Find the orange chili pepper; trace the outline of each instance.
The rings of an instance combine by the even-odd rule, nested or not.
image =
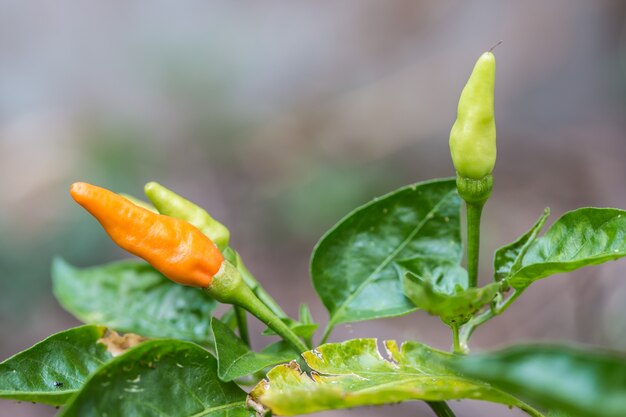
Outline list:
[[[78,181],[70,186],[70,193],[73,199],[97,219],[114,242],[127,251],[145,260],[171,280],[184,285],[206,288],[211,284],[213,278],[220,270],[224,261],[222,254],[214,243],[194,226],[182,220],[154,213],[134,204],[127,199],[106,189]]]

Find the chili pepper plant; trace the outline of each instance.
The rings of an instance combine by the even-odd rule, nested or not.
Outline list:
[[[140,258],[82,269],[56,258],[52,266],[53,292],[63,307],[86,324],[56,334],[0,363],[0,398],[37,402],[59,407],[58,416],[164,416],[187,417],[211,416],[298,415],[328,410],[418,400],[427,402],[436,417],[455,416],[453,400],[481,400],[518,408],[531,416],[626,417],[626,358],[623,353],[565,344],[522,344],[487,353],[470,353],[472,332],[507,310],[532,284],[550,276],[626,256],[626,211],[613,208],[582,208],[565,213],[546,228],[550,213],[547,208],[525,234],[495,251],[492,274],[478,269],[481,212],[493,188],[492,170],[496,161],[496,132],[494,114],[495,57],[490,50],[479,58],[461,96],[449,143],[456,177],[416,183],[397,189],[350,212],[322,237],[313,250],[310,267],[311,282],[330,316],[323,327],[314,321],[306,305],[301,306],[298,317],[289,317],[249,270],[230,239],[229,230],[200,207],[153,181],[144,187],[150,203],[85,183],[73,183],[69,193],[98,221],[116,244]],[[363,338],[326,343],[336,325],[424,312],[438,317],[451,331],[451,352],[443,352],[416,340],[387,340],[381,353],[375,338]],[[280,339],[258,350],[251,348],[247,322],[254,317],[268,326],[263,333]],[[223,314],[215,314],[219,303],[229,306]]]

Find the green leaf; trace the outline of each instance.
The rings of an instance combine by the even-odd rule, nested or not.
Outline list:
[[[146,342],[107,363],[91,376],[79,393],[73,397],[59,415],[60,417],[121,416],[162,417],[237,416],[251,416],[254,414],[246,408],[246,393],[235,384],[220,381],[217,375],[217,361],[208,351],[193,343],[174,340],[155,340]]]
[[[63,331],[55,334],[25,350],[0,363],[0,398],[37,402],[52,405],[62,405],[68,400],[70,396],[79,390],[90,374],[112,357],[106,349],[105,345],[97,342],[103,336],[106,329],[99,326],[87,325]]]
[[[214,317],[211,323],[215,341],[215,348],[218,360],[218,375],[221,380],[226,381],[230,381],[259,371],[269,366],[275,365],[282,362],[287,362],[295,359],[299,355],[283,342],[279,342],[268,346],[259,353],[253,351],[239,338],[234,333],[230,328]]]
[[[420,183],[402,188],[362,206],[345,217],[322,238],[315,248],[311,263],[311,274],[315,288],[330,314],[329,329],[338,323],[350,322],[402,315],[415,309],[403,293],[401,283],[393,264],[394,260],[414,257],[420,255],[437,256],[454,261],[460,261],[461,255],[460,221],[460,204],[454,178]]]
[[[626,409],[626,355],[602,351],[564,346],[553,346],[530,345],[510,348],[502,351],[482,355],[460,358],[456,364],[457,368],[467,375],[486,381],[501,389],[539,406],[554,410],[558,410],[579,417],[623,417]]]
[[[403,277],[408,272],[418,277],[429,284],[432,289],[437,292],[443,294],[452,295],[468,288],[468,276],[467,271],[456,262],[437,257],[422,256],[418,256],[413,258],[399,260],[395,262],[398,268],[399,275]]]
[[[464,324],[481,308],[493,300],[499,289],[500,283],[492,283],[480,288],[467,288],[467,272],[458,265],[428,258],[415,258],[410,260],[409,269],[422,272],[419,276],[409,271],[404,272],[403,287],[405,295],[413,302],[415,306],[441,318],[445,323],[451,326],[458,326]]]
[[[60,259],[56,259],[52,265],[53,288],[56,297],[64,308],[83,322],[104,325],[119,331],[130,332],[153,338],[179,338],[206,344],[211,343],[210,332],[210,317],[217,304],[215,300],[196,288],[182,286],[172,282],[146,263],[131,261],[118,262],[96,267],[81,269],[74,267]]]
[[[520,262],[527,250],[530,244],[534,242],[544,225],[550,214],[550,209],[546,208],[543,213],[535,224],[530,230],[520,237],[514,242],[500,248],[495,252],[494,261],[494,279],[498,281],[502,280],[509,276],[511,272]]]
[[[415,306],[440,317],[445,323],[451,326],[458,326],[465,323],[480,309],[491,301],[498,291],[500,284],[493,283],[481,288],[468,288],[468,278],[467,271],[455,262],[436,257],[419,257],[396,261],[399,272],[403,279],[403,292],[413,302]]]
[[[251,400],[267,408],[275,415],[291,415],[311,413],[327,410],[369,405],[377,405],[409,400],[439,401],[464,398],[485,400],[522,408],[534,416],[541,416],[540,413],[507,394],[493,388],[485,383],[467,379],[451,368],[448,363],[454,359],[454,355],[436,350],[416,342],[405,342],[400,351],[394,340],[385,342],[390,361],[384,359],[378,351],[376,339],[356,339],[341,343],[325,344],[314,350],[303,353],[304,360],[314,372],[310,374],[303,373],[295,362],[273,368],[268,374],[268,379],[259,383],[250,394]]]
[[[520,262],[516,263],[507,280],[513,288],[523,289],[535,281],[557,273],[566,272],[590,265],[598,264],[626,256],[626,211],[617,209],[601,208],[583,208],[566,213],[554,223],[543,236],[531,242]]]

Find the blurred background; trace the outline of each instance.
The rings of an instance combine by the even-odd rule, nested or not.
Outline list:
[[[155,180],[200,204],[232,230],[233,244],[269,291],[295,316],[300,301],[310,303],[315,319],[324,323],[327,316],[309,281],[308,264],[311,249],[321,235],[352,208],[404,184],[454,174],[447,143],[459,95],[477,57],[501,39],[497,57],[496,109],[499,157],[494,174],[496,187],[484,215],[481,271],[486,280],[491,275],[491,252],[526,231],[546,206],[552,207],[552,222],[565,211],[586,205],[626,208],[626,2],[617,0],[483,1],[352,0],[331,2],[150,1],[0,1],[0,360],[54,333],[78,323],[52,299],[49,270],[52,257],[61,256],[80,267],[125,258],[96,224],[68,195],[68,184],[79,179],[141,197],[144,183]],[[480,329],[472,341],[475,351],[531,339],[570,341],[626,350],[626,260],[555,277],[536,284],[506,314]],[[430,316],[415,314],[407,317],[340,326],[330,340],[365,336],[419,340],[447,350],[451,343],[449,329]],[[322,413],[329,416],[432,415],[420,402],[394,406]],[[518,411],[478,402],[452,403],[459,416],[522,416]],[[52,407],[1,401],[1,416],[53,416]]]

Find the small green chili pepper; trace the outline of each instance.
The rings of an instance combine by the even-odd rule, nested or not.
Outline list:
[[[458,106],[457,118],[451,130],[449,143],[453,162],[458,176],[479,181],[492,173],[496,160],[496,130],[494,114],[494,89],[496,64],[494,54],[490,51],[482,54],[476,63],[471,75],[461,94]]]
[[[155,182],[150,182],[144,186],[145,193],[157,210],[162,214],[184,220],[197,228],[214,242],[220,250],[224,250],[228,246],[230,235],[229,230],[223,225],[209,215],[207,211],[188,200]]]

